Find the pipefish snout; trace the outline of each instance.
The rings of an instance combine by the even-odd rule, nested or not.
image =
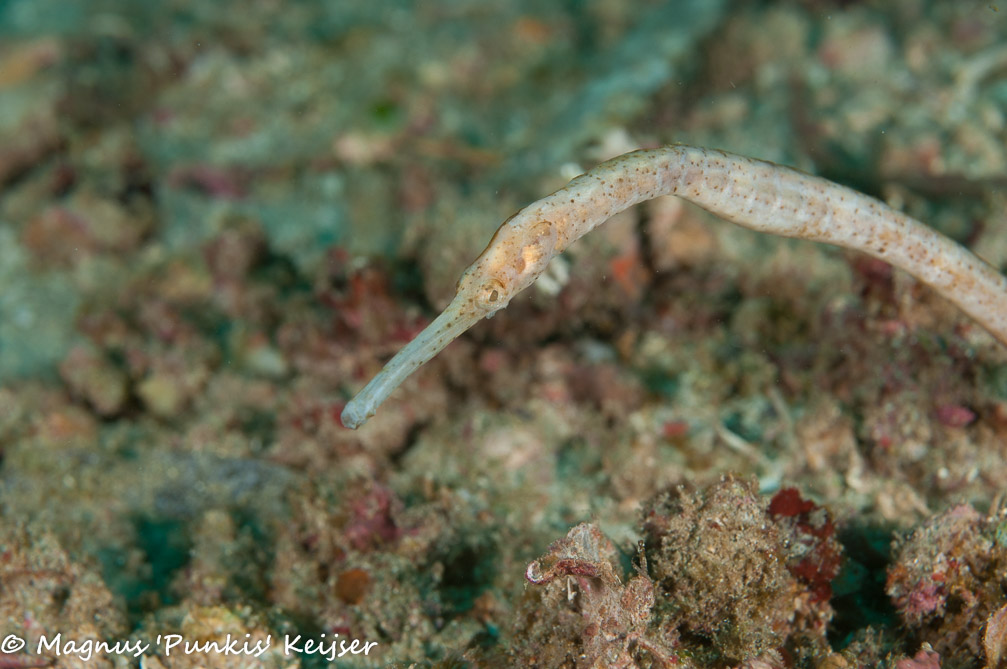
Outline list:
[[[940,293],[1007,346],[1007,277],[957,243],[875,199],[841,185],[779,165],[715,150],[678,145],[655,149],[633,151],[600,164],[552,194],[522,209],[500,227],[487,247],[461,277],[455,297],[441,315],[393,357],[379,373],[346,405],[340,419],[345,426],[354,429],[366,422],[388,396],[410,374],[481,319],[506,306],[514,295],[535,281],[555,255],[613,215],[643,201],[666,195],[679,196],[725,219],[745,227],[782,236],[819,241],[867,253],[905,271]]]

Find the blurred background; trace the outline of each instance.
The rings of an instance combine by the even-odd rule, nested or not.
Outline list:
[[[859,648],[864,662],[914,655],[925,639],[960,666],[979,666],[981,628],[1003,598],[991,584],[962,586],[980,604],[952,630],[884,595],[892,538],[959,501],[993,513],[1007,482],[1007,359],[991,338],[906,277],[859,255],[739,230],[677,200],[663,199],[627,212],[575,245],[528,294],[458,343],[412,379],[365,429],[351,434],[336,419],[345,401],[451,297],[458,276],[510,214],[599,162],[629,150],[678,142],[723,149],[796,167],[882,198],[1007,268],[1007,9],[994,2],[922,0],[441,0],[421,3],[402,0],[0,0],[0,571],[0,612],[16,632],[154,636],[163,629],[193,634],[342,633],[382,644],[367,662],[508,662],[529,667],[559,643],[520,606],[526,566],[577,523],[594,520],[615,543],[625,568],[635,556],[642,509],[673,485],[707,486],[736,471],[766,498],[795,485],[833,513],[850,564],[835,599],[808,605],[769,641],[723,647],[703,624],[638,617],[614,636],[683,629],[677,647],[704,667],[789,655],[813,667],[843,648]],[[638,667],[655,660],[626,641]],[[185,658],[158,658],[165,667],[183,666]]]

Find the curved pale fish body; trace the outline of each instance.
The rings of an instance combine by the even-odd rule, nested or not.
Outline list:
[[[347,404],[340,418],[346,427],[359,428],[406,377],[478,321],[506,306],[512,297],[535,281],[555,255],[615,214],[642,201],[665,195],[677,195],[727,220],[755,230],[838,245],[864,252],[902,269],[936,290],[1007,345],[1007,278],[960,245],[907,216],[870,197],[834,183],[789,168],[720,151],[686,146],[673,146],[657,149],[634,151],[608,161],[571,181],[567,186],[519,211],[499,228],[485,250],[460,277],[455,298],[438,318],[408,344]]]

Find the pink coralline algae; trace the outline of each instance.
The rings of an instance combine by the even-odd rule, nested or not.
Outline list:
[[[343,535],[352,547],[359,551],[366,551],[374,546],[391,543],[398,539],[400,531],[395,522],[393,511],[399,503],[392,492],[381,484],[374,484],[370,489],[349,502],[349,517],[343,529]]]
[[[977,415],[972,410],[964,406],[952,404],[943,404],[936,407],[935,412],[940,423],[949,427],[965,427],[975,421]]]
[[[895,669],[940,669],[940,655],[932,650],[925,649],[921,649],[915,656],[897,661],[895,665]]]
[[[983,627],[1007,601],[1002,585],[1004,572],[1007,567],[1007,546],[996,540],[996,514],[987,519],[969,505],[961,504],[931,519],[895,544],[895,563],[889,567],[886,590],[904,623],[918,634],[919,640],[929,642],[945,661],[956,667],[982,655]]]
[[[1001,669],[1007,668],[1007,605],[1004,605],[987,620],[983,643],[988,668]]]

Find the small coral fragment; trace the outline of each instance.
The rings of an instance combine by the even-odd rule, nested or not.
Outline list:
[[[680,488],[657,498],[646,512],[644,526],[649,564],[657,586],[658,610],[668,626],[677,626],[684,639],[705,639],[715,648],[720,660],[736,662],[768,658],[799,636],[807,652],[826,651],[825,626],[832,616],[830,582],[838,571],[841,553],[829,514],[793,489],[784,489],[774,497],[767,508],[753,483],[728,477],[703,492],[691,494]]]
[[[984,648],[987,665],[990,669],[1002,669],[1007,666],[1007,604],[990,616],[986,624],[986,630],[984,636]]]
[[[674,656],[662,643],[646,634],[654,599],[653,583],[642,570],[623,585],[615,568],[616,551],[611,542],[593,525],[585,523],[572,528],[566,537],[554,543],[546,554],[528,566],[526,576],[532,585],[520,610],[518,636],[524,640],[511,649],[511,660],[516,666],[581,668],[671,666]]]
[[[680,488],[656,500],[646,515],[645,528],[649,562],[660,593],[662,610],[671,622],[685,633],[709,639],[728,658],[736,662],[781,646],[786,638],[794,612],[796,584],[783,563],[784,543],[779,529],[768,520],[764,506],[750,483],[733,479],[726,479],[704,492],[692,496]]]
[[[100,416],[111,416],[119,413],[127,400],[127,379],[125,374],[99,353],[78,345],[71,350],[59,367],[61,377],[74,394],[83,397],[95,410]]]

